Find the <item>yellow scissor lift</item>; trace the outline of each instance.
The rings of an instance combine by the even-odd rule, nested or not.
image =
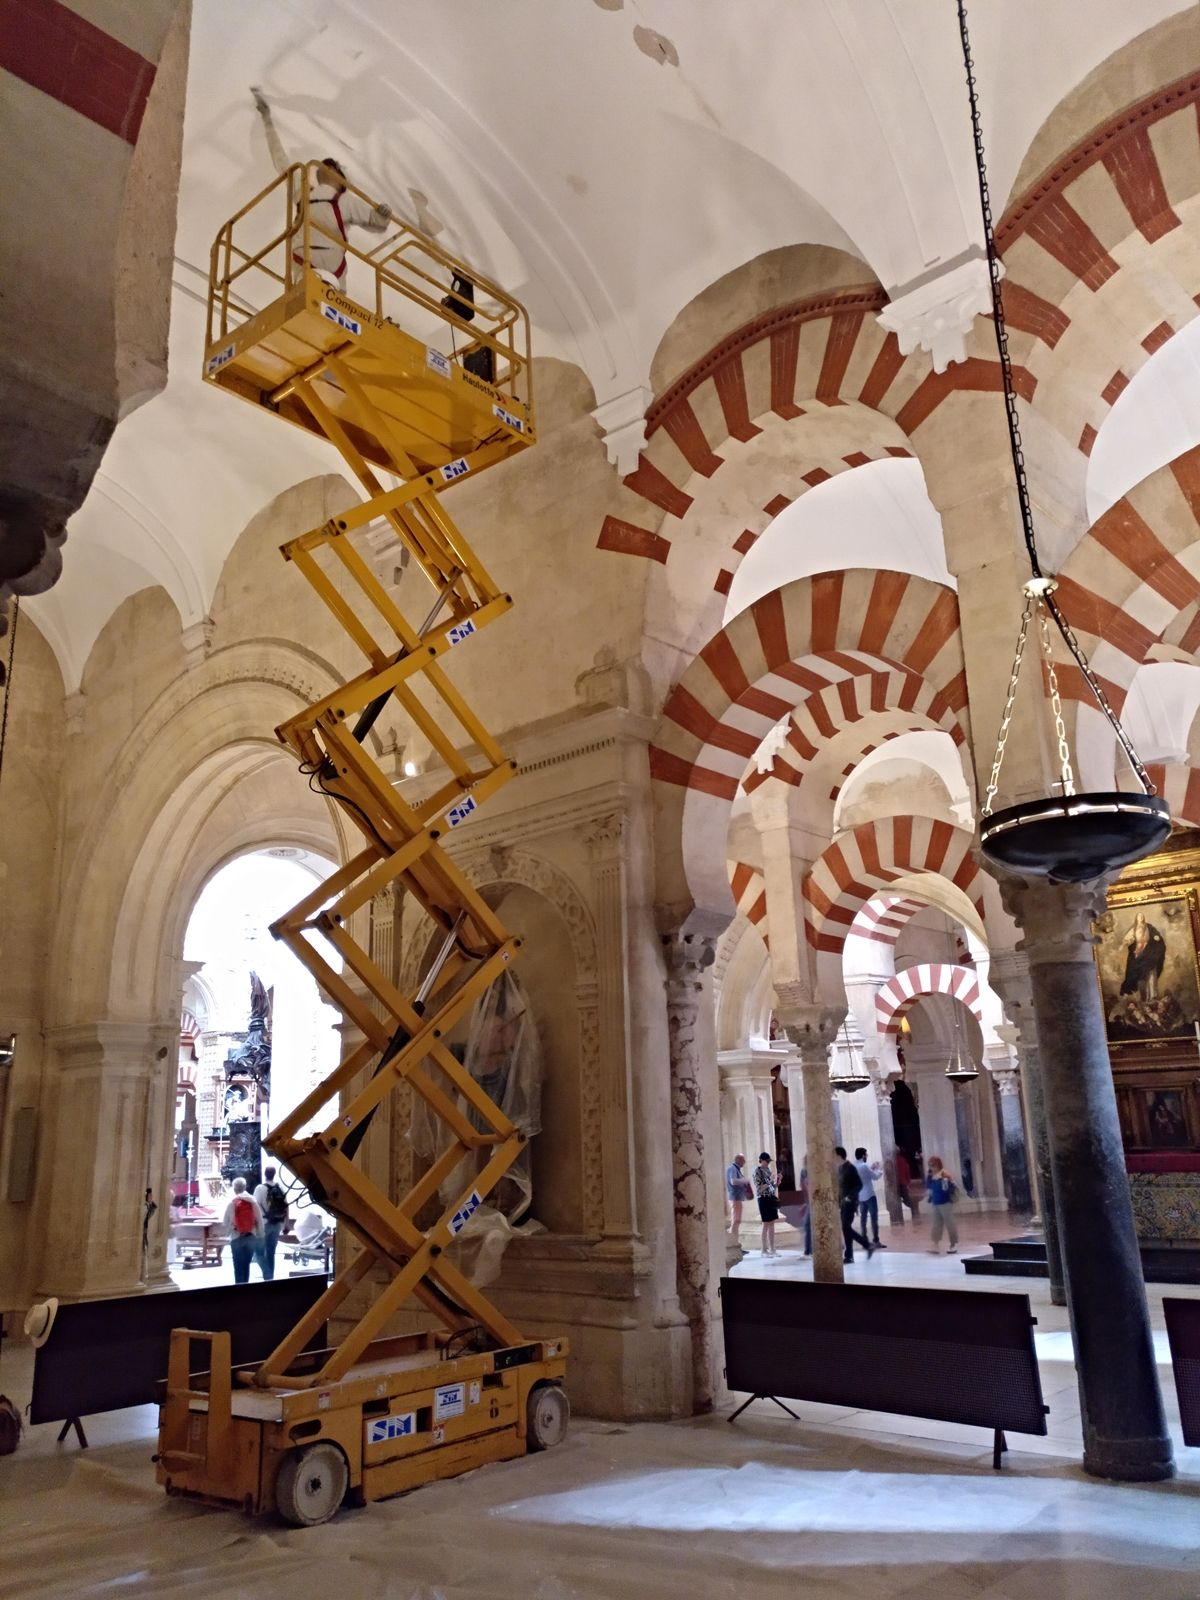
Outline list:
[[[331,1516],[347,1493],[368,1501],[558,1442],[566,1428],[565,1340],[527,1340],[448,1258],[447,1249],[526,1142],[445,1045],[446,1035],[514,958],[519,947],[439,843],[515,770],[447,678],[442,657],[510,606],[443,509],[439,493],[535,442],[527,314],[508,295],[417,232],[398,225],[372,253],[345,245],[351,282],[367,302],[351,299],[308,265],[322,240],[336,243],[327,205],[308,205],[318,166],[293,166],[223,227],[212,250],[205,379],[334,443],[366,491],[366,501],[282,547],[365,656],[363,671],[277,729],[313,785],[337,801],[363,838],[362,848],[272,928],[364,1036],[329,1077],[271,1132],[265,1144],[342,1223],[358,1245],[314,1307],[257,1369],[231,1371],[229,1334],[176,1330],[160,1424],[158,1476],[166,1489],[314,1525]],[[394,1203],[353,1160],[379,1103],[406,1081],[445,1126],[450,1142],[404,1198]],[[426,912],[437,952],[416,996],[401,994],[350,931],[352,917],[389,884],[399,884]],[[446,765],[447,780],[419,806],[405,803],[368,753],[369,728],[390,698],[425,735]],[[386,525],[430,584],[429,609],[417,624],[404,616],[354,540],[372,525]],[[382,1267],[392,1279],[333,1350],[305,1349],[369,1274]],[[439,1331],[381,1340],[382,1329],[412,1296],[437,1316]],[[299,1132],[333,1102],[334,1118],[316,1135]],[[330,965],[330,946],[362,988]],[[439,1199],[458,1172],[452,1200]],[[417,1225],[436,1203],[437,1221]]]

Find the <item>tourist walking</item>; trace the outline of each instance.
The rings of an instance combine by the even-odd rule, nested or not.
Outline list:
[[[856,1241],[866,1252],[869,1259],[876,1247],[865,1236],[853,1227],[862,1186],[862,1181],[854,1164],[847,1159],[847,1153],[844,1147],[836,1146],[834,1152],[838,1159],[838,1179],[844,1252],[844,1264],[852,1264],[854,1259],[853,1246]]]
[[[860,1178],[859,1211],[860,1227],[863,1235],[871,1239],[875,1249],[887,1248],[880,1242],[878,1201],[875,1191],[875,1181],[884,1175],[880,1163],[868,1163],[866,1147],[857,1147],[855,1151],[855,1166]]]
[[[897,1148],[895,1162],[897,1189],[902,1206],[908,1205],[914,1224],[919,1217],[919,1199],[913,1194],[913,1169],[908,1156],[904,1150]]]
[[[261,1209],[254,1197],[246,1192],[246,1181],[240,1177],[233,1180],[233,1194],[224,1213],[223,1224],[229,1235],[235,1285],[249,1283],[250,1265],[258,1252],[264,1233],[264,1222]]]
[[[254,1198],[260,1209],[263,1219],[263,1234],[258,1253],[259,1264],[263,1279],[267,1281],[273,1280],[277,1242],[289,1219],[289,1210],[286,1194],[277,1180],[277,1169],[273,1164],[264,1167],[264,1181],[255,1188]]]
[[[754,1191],[762,1224],[762,1256],[775,1258],[778,1254],[775,1248],[775,1226],[779,1211],[777,1176],[769,1152],[762,1152],[752,1178]]]
[[[938,1157],[929,1157],[925,1184],[931,1211],[931,1243],[929,1253],[940,1254],[939,1246],[944,1230],[948,1235],[948,1254],[956,1253],[958,1248],[958,1235],[954,1212],[954,1206],[958,1191],[955,1183]]]

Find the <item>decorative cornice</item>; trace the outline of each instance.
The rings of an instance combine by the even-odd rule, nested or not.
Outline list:
[[[1125,108],[1090,133],[1056,161],[1007,211],[996,229],[996,246],[1002,253],[1027,229],[1039,211],[1129,132],[1162,119],[1189,103],[1200,100],[1200,73],[1192,73],[1173,82],[1133,105]]]
[[[772,309],[740,327],[728,335],[678,378],[651,404],[646,415],[646,430],[648,437],[661,427],[674,406],[686,398],[725,361],[782,328],[842,313],[878,313],[887,302],[887,294],[880,285],[843,290],[795,301]]]

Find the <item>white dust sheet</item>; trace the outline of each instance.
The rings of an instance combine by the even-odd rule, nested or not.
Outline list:
[[[9,1458],[0,1481],[0,1597],[216,1600],[555,1600],[589,1596],[645,1600],[757,1600],[761,1597],[956,1600],[1187,1600],[1200,1598],[1200,1482],[1119,1487],[1088,1480],[1073,1461],[1014,1448],[1003,1473],[993,1473],[985,1443],[857,1435],[795,1423],[759,1405],[732,1427],[722,1418],[662,1425],[576,1424],[558,1451],[498,1465],[368,1508],[344,1511],[324,1528],[299,1530],[167,1499],[153,1482],[150,1439],[102,1446],[87,1452]]]

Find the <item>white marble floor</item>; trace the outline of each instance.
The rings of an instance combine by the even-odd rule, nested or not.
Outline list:
[[[1030,1292],[1039,1321],[1038,1342],[1051,1431],[1046,1440],[1012,1436],[1005,1471],[991,1471],[990,1439],[979,1430],[816,1406],[799,1406],[799,1424],[761,1403],[730,1427],[722,1415],[690,1422],[632,1426],[579,1422],[556,1452],[494,1467],[338,1518],[322,1529],[301,1531],[168,1501],[152,1482],[154,1412],[150,1407],[89,1421],[90,1451],[54,1444],[54,1428],[33,1429],[17,1455],[0,1461],[0,1600],[58,1597],[218,1597],[222,1600],[519,1600],[750,1600],[764,1594],[852,1600],[1200,1600],[1200,1451],[1177,1446],[1180,1475],[1173,1484],[1120,1486],[1092,1481],[1080,1470],[1078,1409],[1064,1314],[1048,1305],[1044,1282],[983,1280],[978,1286]],[[890,1257],[890,1251],[855,1269],[855,1278],[971,1287],[954,1258]],[[27,1352],[5,1351],[0,1387],[22,1399],[30,1378]],[[746,1261],[738,1272],[805,1275],[806,1264],[786,1256],[775,1262]],[[1175,1418],[1169,1367],[1161,1367],[1164,1394]]]

